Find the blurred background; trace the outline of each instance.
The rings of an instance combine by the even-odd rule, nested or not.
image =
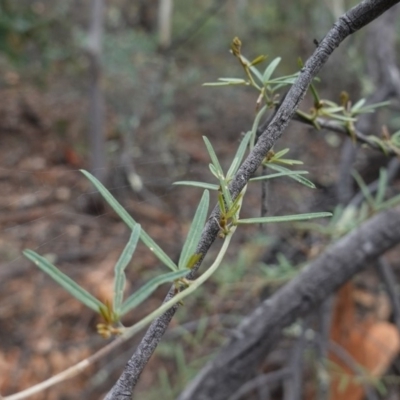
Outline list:
[[[26,247],[50,257],[58,267],[103,300],[112,296],[113,267],[129,236],[129,230],[102,201],[78,169],[88,169],[102,181],[142,226],[173,259],[179,258],[179,252],[201,194],[200,189],[172,186],[173,181],[189,179],[213,182],[202,137],[208,136],[225,166],[229,164],[244,132],[250,130],[256,113],[257,92],[248,87],[202,87],[204,82],[214,82],[220,77],[244,77],[242,68],[229,51],[232,39],[237,35],[243,43],[242,53],[250,59],[265,53],[269,60],[282,57],[276,76],[296,73],[300,56],[305,61],[315,49],[314,39],[321,40],[337,18],[357,2],[341,0],[299,0],[293,3],[275,0],[63,0],[0,0],[0,389],[2,396],[22,390],[47,378],[93,353],[105,343],[96,333],[97,316],[79,304],[20,255]],[[172,400],[225,341],[233,327],[264,297],[298,272],[297,266],[319,252],[303,234],[286,225],[268,227],[265,233],[256,227],[242,228],[229,255],[219,272],[179,310],[168,332],[142,376],[137,389],[137,398],[148,400],[163,398]],[[337,201],[336,186],[342,145],[347,138],[331,132],[320,132],[293,122],[275,148],[290,148],[289,158],[302,160],[317,188],[312,191],[287,178],[270,183],[267,208],[271,215],[332,210]],[[345,89],[353,100],[369,96],[376,89],[368,74],[368,52],[365,31],[360,31],[340,46],[323,69],[317,86],[322,97],[339,102],[340,94]],[[40,399],[98,399],[114,383],[141,336],[135,339],[76,378],[31,398]],[[128,294],[160,271],[167,272],[144,247],[139,247],[128,269]],[[367,180],[376,179],[379,166],[388,162],[376,152],[365,150],[356,160],[360,171],[371,163],[376,167],[364,173]],[[142,308],[125,319],[129,326],[160,304],[168,288],[164,285]],[[246,218],[260,215],[260,186],[250,186],[243,213]],[[382,112],[375,122],[384,121],[394,130],[400,127],[394,109]],[[300,107],[307,112],[312,104],[312,98],[306,98]],[[208,263],[216,251],[214,246],[204,263]],[[279,264],[280,268],[266,269],[266,264]]]

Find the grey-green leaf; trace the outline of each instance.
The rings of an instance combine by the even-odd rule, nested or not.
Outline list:
[[[295,174],[288,174],[287,176],[306,186],[311,188],[315,188],[316,186],[309,180],[299,175]],[[294,172],[289,169],[275,164],[269,163],[268,162],[267,167],[277,171],[280,172],[284,172],[288,173],[289,172]]]
[[[333,213],[325,212],[321,212],[319,213],[312,213],[292,215],[283,216],[263,217],[245,219],[241,219],[236,222],[239,224],[252,224],[281,222],[296,221],[307,220],[316,218],[331,217]]]
[[[121,218],[128,226],[132,230],[137,223],[129,214],[118,202],[104,186],[100,181],[91,174],[84,170],[80,171],[88,178],[101,194],[108,203]],[[179,268],[177,266],[169,257],[154,241],[142,228],[140,235],[140,238],[143,242],[154,254],[160,261],[174,271],[175,271]]]
[[[229,179],[233,177],[236,173],[239,167],[244,155],[251,137],[252,133],[250,130],[243,138],[235,155],[234,160],[231,165],[227,173],[227,179]]]
[[[45,258],[31,250],[28,249],[23,251],[23,253],[26,257],[37,265],[41,270],[47,274],[56,282],[61,286],[79,301],[94,311],[98,313],[101,307],[106,307],[102,302],[97,299],[56,267]]]
[[[203,139],[205,143],[206,147],[211,159],[212,163],[220,177],[223,177],[223,171],[220,164],[216,154],[211,143],[207,137],[203,135]]]
[[[122,306],[120,315],[123,316],[124,315],[136,307],[145,300],[156,290],[158,286],[168,282],[172,282],[180,278],[182,278],[189,272],[186,270],[182,270],[180,271],[172,272],[160,275],[152,279],[138,290],[126,299]]]
[[[132,231],[130,238],[121,255],[118,260],[114,268],[115,273],[114,282],[114,291],[113,306],[113,310],[115,314],[119,315],[123,299],[123,295],[125,286],[125,270],[132,257],[137,245],[140,236],[141,226],[138,224],[136,224]]]
[[[265,70],[263,76],[263,82],[264,84],[268,83],[269,80],[276,68],[279,64],[281,60],[281,57],[277,57],[272,61],[271,62]]]
[[[195,252],[200,239],[201,235],[207,216],[209,204],[209,193],[206,189],[203,194],[197,209],[194,217],[181,253],[178,265],[179,269],[187,268],[188,262],[190,258]]]
[[[182,185],[198,187],[200,188],[212,190],[217,190],[219,189],[219,185],[212,184],[203,182],[193,181],[179,181],[172,183],[175,185]]]
[[[308,171],[291,171],[287,172],[281,172],[273,174],[265,175],[253,178],[250,179],[251,182],[269,179],[273,179],[273,178],[289,176],[289,177],[292,175],[299,175],[308,174]]]

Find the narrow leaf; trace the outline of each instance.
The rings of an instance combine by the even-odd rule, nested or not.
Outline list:
[[[274,159],[278,159],[282,157],[283,155],[287,154],[290,150],[289,148],[285,148],[285,149],[278,151],[280,152],[275,153],[275,155],[273,157]]]
[[[353,176],[361,190],[366,200],[370,206],[370,207],[374,208],[375,206],[375,202],[370,192],[368,187],[365,183],[360,174],[355,170],[353,170],[352,173]]]
[[[281,60],[281,57],[278,57],[271,61],[271,62],[265,70],[263,76],[263,82],[264,84],[268,83],[269,80],[276,68],[279,64]]]
[[[119,315],[124,293],[126,279],[125,278],[125,270],[131,259],[135,250],[140,236],[141,226],[138,224],[136,224],[132,231],[130,238],[122,253],[117,262],[114,268],[115,273],[114,282],[114,291],[113,306],[113,310],[115,314]]]
[[[237,224],[252,224],[280,222],[296,221],[307,220],[315,218],[319,218],[328,217],[332,216],[332,213],[326,212],[322,212],[318,213],[313,213],[293,215],[281,216],[267,217],[263,217],[244,219],[237,220]]]
[[[201,235],[207,216],[209,204],[209,191],[205,190],[203,194],[197,209],[191,225],[185,242],[181,253],[178,265],[179,269],[187,268],[190,257],[195,254],[197,246],[200,240]]]
[[[209,83],[203,83],[202,86],[213,87],[222,86],[226,86],[242,84],[242,83],[223,82],[211,82]],[[246,84],[247,84],[247,82],[243,83]]]
[[[236,84],[239,83],[246,83],[246,81],[244,79],[240,78],[219,78],[218,80],[223,82],[236,83]]]
[[[133,229],[137,223],[129,214],[118,202],[104,186],[100,181],[91,174],[84,170],[80,170],[92,183],[101,194],[108,203],[121,218],[128,226],[129,228]],[[169,257],[154,241],[142,228],[140,235],[140,238],[143,242],[155,255],[161,262],[167,266],[172,270],[176,271],[178,268],[176,265]]]
[[[41,270],[47,274],[56,282],[61,286],[79,301],[94,311],[99,313],[101,307],[106,307],[106,306],[65,274],[62,272],[45,258],[31,250],[28,249],[23,251],[24,256],[36,264]]]
[[[227,174],[227,179],[231,178],[235,175],[242,160],[248,145],[252,132],[248,131],[246,134],[243,138],[235,155],[234,160]],[[237,160],[236,162],[234,161]]]
[[[180,271],[172,272],[160,275],[152,279],[148,282],[126,299],[122,306],[121,311],[121,317],[136,307],[149,297],[157,288],[159,286],[165,283],[174,281],[185,276],[189,272],[186,270],[182,270]]]
[[[203,136],[203,139],[205,143],[206,147],[211,159],[213,165],[218,173],[219,179],[223,177],[223,171],[220,164],[217,156],[210,141],[209,140],[206,136]]]
[[[275,163],[291,165],[300,165],[304,164],[303,161],[300,160],[284,159],[281,158],[273,161]]]
[[[344,111],[344,107],[342,106],[337,106],[335,107],[327,107],[322,108],[322,111],[325,113],[336,113]]]
[[[209,168],[212,174],[219,180],[219,176],[217,171],[213,164],[210,163],[209,166]]]
[[[365,98],[361,98],[361,99],[357,101],[351,109],[352,112],[356,112],[357,111],[365,104],[366,100]]]
[[[255,144],[256,134],[260,121],[262,117],[266,111],[267,110],[267,106],[265,104],[259,111],[256,116],[254,121],[253,124],[251,132],[251,142],[250,149],[252,149],[253,148]]]
[[[309,180],[299,175],[295,174],[288,174],[288,178],[289,177],[306,186],[314,189],[316,186]],[[273,164],[267,163],[269,164],[266,164],[267,167],[280,172],[294,172],[289,169],[285,167],[279,165]]]
[[[219,185],[211,184],[203,182],[193,181],[176,181],[178,182],[174,182],[173,185],[182,185],[198,187],[200,188],[212,190],[217,190],[219,189]]]
[[[265,175],[253,178],[250,179],[251,182],[280,177],[282,177],[294,175],[299,175],[308,174],[308,171],[290,171],[288,172],[282,172],[273,174]]]
[[[388,181],[387,170],[383,168],[380,169],[380,174],[378,182],[378,188],[375,201],[377,205],[381,204],[383,202],[385,194],[386,194],[387,186]]]

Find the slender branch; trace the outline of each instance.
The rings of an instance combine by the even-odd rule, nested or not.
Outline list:
[[[312,80],[326,62],[331,54],[345,38],[368,24],[400,0],[365,0],[342,16],[334,25],[319,45],[300,72],[299,77],[290,89],[271,122],[259,138],[253,150],[242,164],[230,185],[230,190],[233,198],[236,198],[261,164],[266,154],[280,137],[287,126],[305,95]],[[127,364],[121,376],[107,396],[107,400],[115,400],[130,399],[139,377],[152,354],[160,341],[177,309],[176,305],[152,323],[138,347]],[[201,258],[188,278],[191,279],[199,268],[204,257],[215,240],[218,233],[219,208],[216,206],[210,216],[204,228],[196,253],[201,254]],[[171,289],[164,301],[168,301],[173,295]]]
[[[399,291],[396,285],[397,280],[395,275],[390,264],[382,257],[380,257],[376,266],[378,272],[386,288],[390,301],[391,301],[395,324],[400,332],[400,306]]]
[[[400,206],[380,213],[335,243],[291,281],[262,303],[243,321],[235,331],[235,335],[213,360],[206,365],[200,373],[198,378],[180,395],[179,400],[197,400],[206,398],[210,400],[223,400],[227,398],[246,382],[252,376],[260,363],[281,337],[282,329],[311,312],[316,308],[344,283],[361,270],[372,260],[378,257],[390,248],[400,242]]]
[[[329,349],[338,357],[352,370],[354,374],[364,377],[365,373],[363,370],[351,354],[346,351],[346,349],[334,342],[330,341],[329,344]],[[364,388],[367,400],[378,400],[378,397],[373,389],[369,383],[362,380],[361,382]]]
[[[301,332],[294,345],[292,349],[291,358],[289,362],[290,375],[285,382],[284,387],[284,400],[299,400],[303,397],[302,394],[303,361],[303,355],[304,351],[307,346],[306,333],[309,323],[308,319],[302,321],[301,328]]]

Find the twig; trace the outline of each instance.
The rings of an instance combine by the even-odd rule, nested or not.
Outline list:
[[[234,395],[230,396],[228,400],[240,400],[244,396],[261,386],[265,386],[282,380],[289,376],[290,376],[290,372],[289,368],[282,368],[282,369],[275,371],[270,372],[266,374],[259,375],[244,384]]]
[[[285,380],[284,389],[284,400],[300,400],[302,396],[303,356],[304,351],[306,346],[306,332],[308,325],[307,321],[303,321],[301,325],[301,332],[295,343],[293,347],[290,361],[289,366],[290,372],[290,376]]]
[[[320,43],[318,47],[302,69],[295,83],[293,84],[271,122],[259,138],[253,150],[242,164],[230,185],[230,189],[233,199],[235,199],[261,164],[266,154],[280,137],[292,118],[313,79],[320,70],[334,50],[345,38],[368,24],[400,0],[366,0],[350,10],[338,20]],[[129,361],[122,374],[107,396],[106,400],[125,400],[132,397],[133,390],[144,368],[163,335],[177,309],[177,305],[152,323],[139,346]],[[190,279],[194,276],[201,264],[204,257],[215,240],[219,231],[218,222],[220,214],[218,205],[216,206],[210,216],[203,230],[200,242],[196,250],[196,254],[201,254],[201,258],[188,277]],[[169,291],[167,299],[173,297],[173,292]]]
[[[365,374],[362,369],[354,359],[351,354],[350,354],[341,346],[334,342],[330,341],[329,344],[329,349],[347,365],[354,373],[360,375],[362,378]],[[361,382],[364,388],[366,396],[368,400],[378,400],[378,397],[375,392],[368,383],[362,380]]]
[[[377,261],[376,268],[380,277],[385,285],[389,298],[391,302],[395,323],[400,332],[400,305],[399,292],[396,286],[397,280],[389,263],[381,256]]]

